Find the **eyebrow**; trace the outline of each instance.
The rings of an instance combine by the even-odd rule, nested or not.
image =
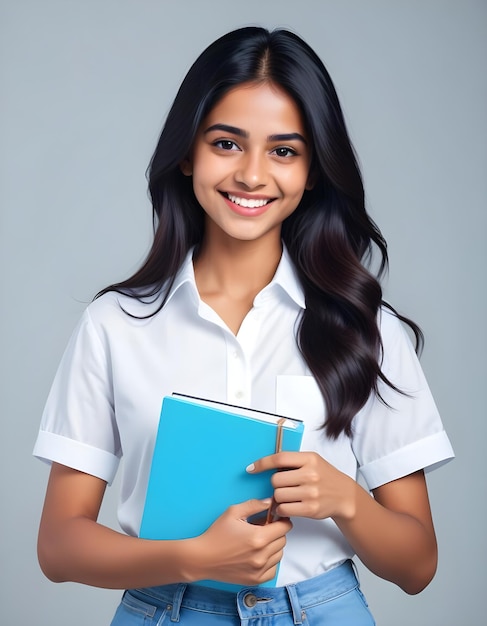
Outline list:
[[[224,124],[214,124],[205,130],[204,133],[206,134],[213,131],[220,131],[235,135],[246,138],[248,139],[249,133],[237,127],[232,126]]]
[[[249,138],[249,133],[242,129],[230,125],[222,124],[214,124],[205,130],[204,134],[215,131],[221,131],[245,138]],[[266,138],[270,142],[282,142],[297,140],[302,142],[307,146],[307,142],[303,136],[299,133],[294,133],[276,134],[270,135]]]

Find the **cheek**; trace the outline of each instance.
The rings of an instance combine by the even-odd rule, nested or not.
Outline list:
[[[284,177],[281,180],[282,190],[286,193],[291,196],[301,196],[305,191],[308,179],[308,172],[303,168],[302,170],[290,172]]]
[[[208,188],[204,185],[198,184],[197,181],[193,180],[193,189],[196,199],[203,210],[206,214],[208,211],[208,207],[211,207],[213,203],[209,191],[208,193]]]
[[[195,188],[198,187],[202,188],[205,187],[210,188],[216,186],[226,174],[228,168],[225,167],[226,164],[219,159],[215,159],[210,156],[195,161],[193,169],[193,184]]]
[[[273,166],[271,173],[276,180],[280,180],[282,184],[290,188],[298,188],[305,185],[308,177],[308,173],[309,169],[305,160],[300,159],[299,162],[290,163],[283,165]]]
[[[201,199],[210,191],[208,190],[212,188],[211,181],[209,181],[207,176],[205,172],[195,168],[193,171],[192,184],[193,182],[193,190],[197,199],[201,202]]]

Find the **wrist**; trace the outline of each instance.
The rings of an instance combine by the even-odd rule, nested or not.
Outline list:
[[[346,522],[350,522],[355,519],[357,512],[357,503],[359,495],[359,491],[361,488],[356,481],[346,475],[343,475],[343,482],[341,486],[341,496],[339,503],[339,509],[333,517],[334,521],[338,523],[339,521]]]
[[[178,541],[179,546],[179,557],[180,581],[186,583],[190,583],[207,578],[204,572],[204,560],[201,542],[199,537],[195,537]]]

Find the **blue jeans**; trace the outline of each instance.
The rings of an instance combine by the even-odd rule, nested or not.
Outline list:
[[[235,593],[194,585],[176,584],[126,591],[110,626],[168,626],[177,622],[182,626],[289,626],[299,624],[306,626],[373,626],[375,622],[370,612],[355,575],[352,562],[348,561],[338,567],[306,581],[277,588],[249,587]]]

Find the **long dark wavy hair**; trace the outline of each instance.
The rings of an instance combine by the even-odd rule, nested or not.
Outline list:
[[[204,213],[194,195],[191,178],[183,175],[179,166],[189,155],[199,127],[208,113],[229,90],[243,83],[271,82],[281,87],[292,97],[301,111],[312,147],[311,176],[315,186],[305,192],[298,207],[282,224],[282,238],[291,256],[304,289],[306,306],[297,330],[298,346],[322,393],[326,407],[325,431],[331,438],[352,434],[353,418],[373,392],[380,398],[379,379],[394,388],[381,371],[381,341],[378,325],[378,312],[381,305],[393,309],[383,301],[379,281],[388,264],[386,241],[366,211],[362,179],[336,92],[328,72],[315,52],[297,34],[281,29],[271,31],[257,27],[247,27],[228,33],[213,43],[196,60],[183,81],[168,115],[147,172],[149,191],[153,206],[154,240],[145,262],[135,274],[126,280],[103,289],[97,297],[109,291],[117,291],[138,299],[158,295],[163,285],[170,286],[189,249],[200,244],[204,233]],[[423,337],[417,325],[394,312],[415,332],[417,351],[421,348]],[[368,269],[374,248],[379,254],[379,268],[375,275]]]

